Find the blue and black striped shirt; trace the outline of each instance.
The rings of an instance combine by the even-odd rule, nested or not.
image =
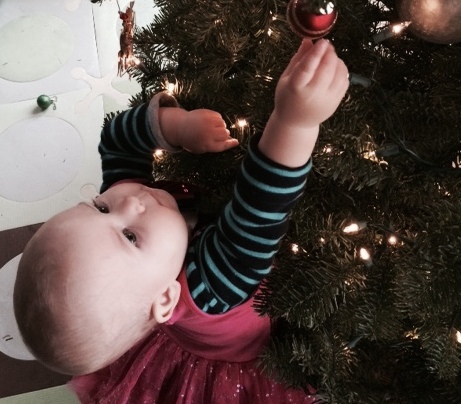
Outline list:
[[[258,288],[261,281],[270,271],[281,240],[287,231],[289,215],[294,204],[303,191],[307,174],[311,167],[310,163],[295,169],[286,167],[273,162],[260,152],[257,146],[257,138],[253,138],[237,177],[232,199],[226,206],[216,223],[204,228],[191,241],[185,260],[185,268],[190,292],[195,303],[203,311],[212,314],[225,312],[247,300]],[[103,177],[102,193],[115,182],[125,179],[139,179],[152,180],[153,160],[153,152],[158,146],[159,134],[154,134],[147,113],[148,103],[120,113],[103,128],[99,150],[102,159]]]

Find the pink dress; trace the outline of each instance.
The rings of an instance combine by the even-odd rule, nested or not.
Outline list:
[[[257,358],[268,342],[270,335],[270,319],[259,316],[252,308],[253,299],[226,313],[217,315],[206,314],[197,308],[192,299],[188,289],[184,270],[179,277],[183,292],[172,319],[108,367],[89,375],[75,377],[71,382],[71,387],[77,394],[82,403],[133,404],[257,404],[314,403],[317,397],[300,390],[289,388],[266,377],[257,366]]]

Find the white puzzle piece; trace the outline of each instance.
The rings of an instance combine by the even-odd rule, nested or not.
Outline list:
[[[0,65],[0,78],[15,82],[28,82],[42,79],[58,71],[68,61],[74,50],[75,38],[71,27],[63,19],[50,15],[39,13],[20,17],[0,27],[0,53],[5,62]],[[27,59],[23,56],[27,54]]]
[[[91,90],[86,94],[85,98],[78,102],[76,106],[76,112],[83,112],[89,109],[92,102],[99,96],[104,96],[104,109],[105,113],[114,112],[126,109],[130,98],[130,93],[127,92],[123,93],[115,89],[112,84],[117,75],[117,71],[116,68],[101,78],[91,76],[83,68],[75,68],[72,72],[72,76],[76,79],[82,80],[90,85]]]
[[[39,116],[33,118],[25,119],[17,122],[6,129],[0,137],[0,173],[9,173],[9,175],[0,175],[0,197],[16,202],[33,202],[48,198],[56,194],[69,184],[77,174],[83,163],[83,157],[84,153],[82,140],[75,127],[61,118],[44,116]]]
[[[41,94],[58,94],[85,88],[85,83],[73,80],[70,73],[72,69],[79,67],[84,68],[90,75],[99,76],[99,67],[93,22],[92,5],[89,1],[81,3],[73,12],[66,9],[66,2],[59,0],[36,1],[24,0],[5,0],[0,3],[0,71],[0,103],[10,103],[35,98]]]
[[[50,108],[42,112],[37,106],[35,100],[30,100],[12,104],[0,105],[0,167],[0,230],[4,230],[45,221],[55,214],[83,200],[82,188],[99,189],[101,182],[100,158],[97,150],[104,116],[101,96],[93,100],[90,108],[82,112],[76,112],[76,105],[87,96],[88,89],[59,95],[56,103],[57,109]]]

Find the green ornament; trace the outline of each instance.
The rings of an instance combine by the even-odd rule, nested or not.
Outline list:
[[[47,95],[41,95],[37,98],[37,103],[38,105],[42,110],[46,110],[49,106],[53,105],[53,109],[56,109],[55,101],[57,100],[55,96],[51,97]]]

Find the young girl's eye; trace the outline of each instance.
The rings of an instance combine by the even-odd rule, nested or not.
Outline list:
[[[124,231],[123,229],[123,234],[131,243],[136,245],[137,241],[137,239],[136,235],[132,232],[126,229]]]
[[[95,202],[97,201],[93,201],[93,204],[98,211],[105,214],[109,213],[109,211],[108,207],[102,204],[98,203]]]

